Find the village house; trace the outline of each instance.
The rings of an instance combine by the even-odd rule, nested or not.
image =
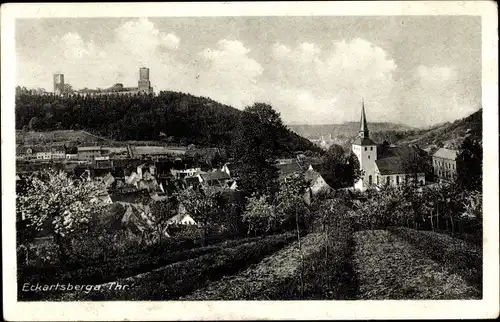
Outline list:
[[[16,149],[16,160],[29,160],[35,157],[33,149],[34,148],[22,146],[17,146]]]
[[[290,174],[295,173],[300,173],[304,172],[304,168],[300,165],[298,161],[295,160],[290,163],[279,163],[275,166],[278,168],[279,174],[282,178]]]
[[[66,148],[63,146],[54,146],[50,148],[51,155],[51,159],[58,160],[62,160],[66,158]]]
[[[92,160],[96,158],[94,157],[100,157],[102,154],[102,147],[98,146],[88,146],[84,147],[78,147],[78,157],[79,159],[88,160]]]
[[[330,192],[332,189],[324,179],[319,172],[318,172],[314,169],[312,165],[309,165],[309,168],[305,171],[304,175],[305,181],[309,184],[309,188],[312,195],[313,196],[315,196],[322,192]]]
[[[45,149],[37,149],[38,151],[36,153],[36,159],[39,160],[50,160],[52,155],[53,154],[49,151]]]
[[[177,214],[169,219],[167,222],[168,225],[179,226],[196,226],[197,224],[195,220],[187,213],[186,209],[182,203],[181,202],[178,206]]]
[[[441,181],[450,181],[455,179],[457,174],[457,167],[456,160],[458,151],[444,148],[440,148],[440,149],[436,151],[432,157],[432,162],[434,171],[434,175]]]
[[[237,177],[237,172],[235,164],[231,163],[226,163],[222,166],[221,171],[222,171],[229,175],[230,177],[235,178]]]
[[[179,169],[171,169],[170,171],[173,176],[178,179],[181,179],[187,177],[195,177],[199,174],[203,172],[200,167],[195,167],[197,168]]]
[[[357,157],[359,162],[360,168],[364,173],[362,177],[355,183],[354,188],[357,190],[363,191],[370,187],[379,188],[386,185],[397,186],[405,182],[409,179],[416,180],[422,185],[425,184],[425,172],[410,173],[405,168],[401,156],[396,154],[382,155],[383,149],[369,137],[369,132],[365,112],[364,103],[363,101],[361,115],[360,128],[358,137],[352,145],[352,151]],[[396,149],[389,150],[395,146],[388,146],[388,151],[396,152]]]
[[[223,187],[227,187],[227,182],[231,179],[229,175],[226,173],[222,171],[218,170],[210,172],[202,173],[201,173],[197,175],[199,182],[203,185],[210,186]]]

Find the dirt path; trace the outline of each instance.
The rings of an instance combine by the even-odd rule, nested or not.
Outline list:
[[[354,265],[357,276],[358,290],[357,298],[374,300],[389,299],[397,300],[408,299],[472,299],[475,293],[475,289],[467,284],[463,278],[434,261],[421,251],[415,248],[409,243],[385,230],[359,231],[354,236],[355,242]]]

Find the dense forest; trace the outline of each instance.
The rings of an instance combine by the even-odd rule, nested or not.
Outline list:
[[[45,131],[69,129],[76,130],[85,130],[95,134],[108,137],[117,140],[155,140],[162,139],[177,143],[205,146],[231,147],[241,119],[242,112],[230,106],[224,105],[205,97],[197,97],[189,94],[167,91],[163,91],[156,95],[133,95],[83,96],[77,95],[60,97],[52,95],[35,95],[22,93],[16,96],[16,129],[26,131]],[[282,146],[278,148],[285,154],[289,154],[295,151],[320,151],[311,142],[283,126],[278,132],[281,138]]]

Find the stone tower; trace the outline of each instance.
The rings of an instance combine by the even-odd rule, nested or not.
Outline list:
[[[59,73],[53,75],[53,81],[54,93],[57,95],[63,94],[65,89],[64,76],[64,74],[59,74]]]
[[[139,71],[139,75],[138,88],[139,92],[151,93],[152,92],[151,83],[149,79],[149,68],[142,67]]]

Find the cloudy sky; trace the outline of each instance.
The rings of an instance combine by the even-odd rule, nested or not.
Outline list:
[[[154,91],[171,90],[206,96],[240,109],[257,101],[269,103],[280,112],[285,123],[325,124],[359,120],[361,101],[364,97],[368,121],[386,121],[422,126],[458,119],[479,109],[481,96],[481,18],[471,16],[355,17],[316,17],[207,17],[187,18],[25,19],[16,21],[17,86],[41,87],[52,92],[52,74],[60,71],[74,88],[105,88],[119,82],[127,86],[137,86],[139,66],[149,67]]]

